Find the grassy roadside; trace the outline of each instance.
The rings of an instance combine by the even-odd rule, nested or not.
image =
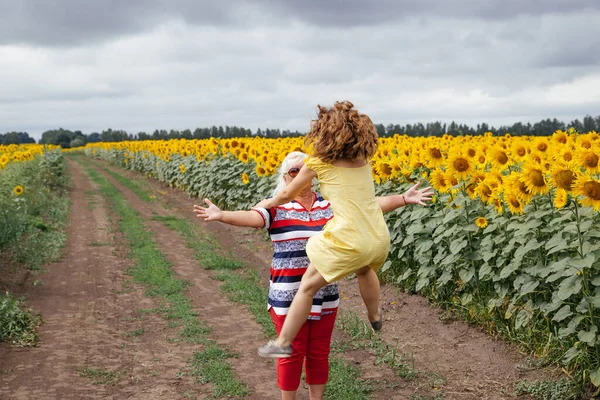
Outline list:
[[[221,289],[231,301],[245,305],[256,320],[263,328],[265,335],[269,337],[275,335],[275,330],[269,314],[265,312],[267,301],[267,291],[262,279],[256,271],[249,269],[243,269],[243,263],[223,254],[219,249],[219,245],[215,239],[197,226],[186,219],[173,216],[161,217],[156,216],[154,219],[161,222],[168,228],[179,234],[189,249],[193,250],[194,256],[201,266],[208,270],[213,270],[213,278],[222,282]],[[366,400],[375,383],[363,380],[358,369],[336,356],[332,356],[330,366],[330,376],[325,395],[325,398],[351,400]],[[153,201],[150,188],[140,182],[127,179],[117,173],[102,169],[124,186],[131,190],[143,201]]]
[[[189,299],[183,294],[189,283],[183,280],[176,279],[170,268],[170,263],[159,250],[150,232],[145,229],[143,220],[113,185],[93,168],[83,161],[82,157],[72,156],[84,169],[86,173],[98,186],[101,192],[107,199],[113,210],[119,217],[118,226],[129,244],[129,255],[135,263],[128,271],[135,282],[146,286],[146,294],[155,301],[156,307],[145,312],[158,312],[172,326],[180,326],[179,340],[203,345],[204,351],[193,355],[189,361],[190,375],[196,377],[199,382],[212,384],[214,397],[240,397],[249,394],[249,389],[235,377],[226,359],[236,357],[233,353],[220,349],[207,337],[210,330],[206,323],[199,319]]]
[[[44,153],[29,161],[9,164],[0,174],[0,287],[11,287],[11,275],[19,276],[29,274],[36,276],[33,280],[34,287],[43,283],[38,274],[42,271],[42,266],[56,260],[59,256],[67,238],[66,231],[70,206],[68,192],[71,182],[67,170],[65,158],[58,149]],[[24,299],[16,298],[8,292],[0,291],[0,342],[5,341],[20,346],[34,346],[38,343],[37,328],[42,322],[42,318],[33,311],[27,309]]]

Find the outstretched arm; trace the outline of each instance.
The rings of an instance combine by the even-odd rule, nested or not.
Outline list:
[[[272,208],[287,203],[292,200],[317,176],[316,172],[303,165],[298,174],[295,178],[273,197],[265,200],[261,202],[265,208]]]
[[[418,189],[420,182],[418,182],[403,194],[377,197],[377,201],[383,213],[388,212],[404,206],[408,204],[418,204],[424,206],[426,205],[425,201],[430,201],[432,196],[434,193],[433,189],[430,187]]]
[[[260,228],[264,227],[264,221],[261,215],[254,211],[222,211],[208,199],[203,199],[208,206],[209,207],[203,207],[198,205],[194,205],[194,211],[198,218],[202,218],[206,221],[219,221],[230,225],[247,227]]]

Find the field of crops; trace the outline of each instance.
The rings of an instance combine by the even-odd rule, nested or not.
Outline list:
[[[516,342],[545,360],[559,363],[579,381],[600,385],[600,339],[597,332],[600,321],[600,163],[600,135],[594,132],[583,134],[558,131],[550,137],[513,137],[507,136],[413,138],[398,135],[380,140],[379,150],[372,163],[377,194],[399,193],[417,180],[433,186],[437,192],[434,201],[429,207],[406,207],[387,216],[392,236],[392,248],[389,260],[384,267],[382,277],[410,291],[419,292],[492,332]],[[246,209],[269,195],[274,187],[274,173],[288,151],[303,150],[303,138],[274,139],[241,138],[224,139],[119,142],[87,145],[86,155],[104,159],[185,190],[191,196],[208,197],[227,209]]]

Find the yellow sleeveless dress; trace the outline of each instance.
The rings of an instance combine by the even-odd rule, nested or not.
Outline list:
[[[390,234],[375,196],[371,165],[355,168],[338,167],[324,162],[314,157],[310,157],[305,160],[305,166],[316,172],[322,196],[330,202],[334,216],[319,234],[313,236],[308,240],[306,251],[310,261],[327,282],[334,282],[367,265],[377,272],[386,260],[390,244]]]

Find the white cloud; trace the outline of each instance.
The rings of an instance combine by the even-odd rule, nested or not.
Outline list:
[[[308,23],[305,17],[291,16],[284,20],[277,12],[264,15],[263,9],[245,6],[229,13],[231,22],[246,18],[253,23],[213,25],[193,24],[191,20],[169,14],[150,28],[68,46],[0,45],[0,133],[10,130],[27,131],[38,139],[43,131],[60,127],[91,132],[109,128],[151,132],[155,129],[182,129],[216,125],[239,125],[252,129],[269,127],[306,130],[317,103],[330,104],[337,100],[349,99],[377,123],[409,123],[439,120],[472,123],[509,124],[520,120],[533,122],[548,117],[571,119],[597,113],[600,108],[600,77],[597,73],[600,60],[588,50],[596,47],[600,33],[597,11],[542,14],[519,14],[504,18],[445,18],[420,14],[379,24],[339,25],[330,26]],[[558,29],[566,26],[581,27],[586,29]],[[563,52],[568,61],[559,58]]]

